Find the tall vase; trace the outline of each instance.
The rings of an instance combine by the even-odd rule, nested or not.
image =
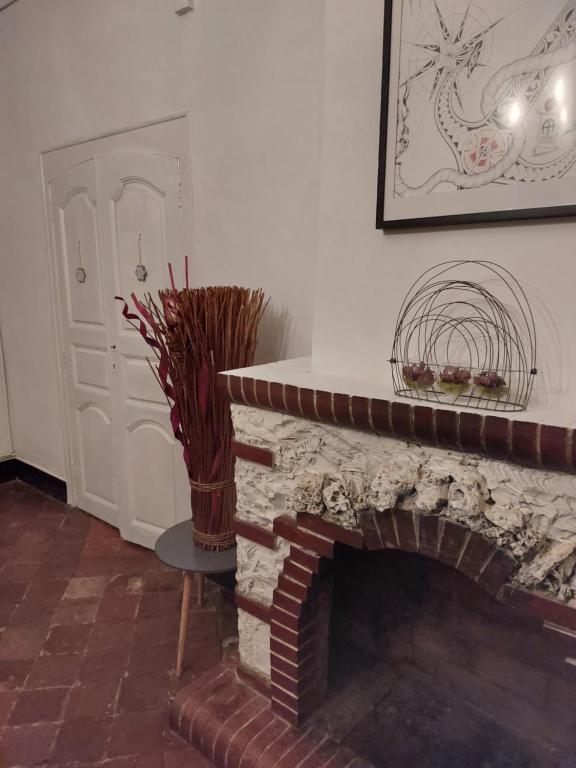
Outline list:
[[[140,333],[154,351],[157,361],[152,367],[170,405],[170,418],[176,438],[182,443],[184,460],[190,481],[194,542],[204,550],[221,551],[235,547],[234,521],[236,502],[234,475],[235,458],[232,453],[233,427],[229,403],[217,387],[217,376],[220,371],[243,368],[253,364],[259,323],[266,305],[262,291],[230,286],[176,289],[170,269],[172,288],[158,291],[159,303],[148,293],[143,302],[131,295],[139,315],[131,314],[125,301],[123,315]]]

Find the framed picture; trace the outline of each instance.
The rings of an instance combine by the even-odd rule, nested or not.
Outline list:
[[[576,215],[576,0],[385,0],[384,44],[377,225],[384,229]]]

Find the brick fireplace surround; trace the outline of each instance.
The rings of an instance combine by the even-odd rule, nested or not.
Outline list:
[[[220,375],[220,387],[232,403],[236,434],[238,505],[238,588],[240,662],[237,671],[220,668],[178,693],[171,716],[174,727],[220,767],[360,768],[369,764],[305,723],[323,702],[326,690],[332,568],[344,552],[391,549],[420,554],[454,568],[514,612],[529,616],[545,637],[560,674],[576,686],[576,601],[568,583],[560,584],[550,576],[575,561],[576,555],[576,446],[572,429],[486,414],[429,407],[292,384],[273,365]],[[369,477],[373,503],[366,503],[367,482],[360,468],[372,464],[379,450],[391,457],[379,475]],[[411,474],[390,487],[387,476],[392,469]],[[535,558],[533,540],[543,524],[547,532]],[[517,510],[537,523],[534,530],[521,527]],[[478,504],[460,503],[460,497],[470,492]],[[484,517],[475,509],[489,498]],[[402,502],[410,485],[410,505]]]

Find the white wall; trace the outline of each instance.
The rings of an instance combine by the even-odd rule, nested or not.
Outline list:
[[[263,287],[272,299],[259,353],[261,361],[310,352],[318,206],[324,0],[197,0],[197,10],[183,17],[175,16],[172,3],[160,0],[21,0],[0,14],[0,324],[3,329],[14,446],[18,457],[57,475],[64,476],[64,448],[58,408],[57,359],[52,317],[47,239],[44,228],[40,152],[60,144],[189,109],[194,202],[196,276],[201,283],[237,283]]]
[[[390,379],[389,363],[395,320],[404,294],[421,271],[439,262],[454,258],[492,259],[513,271],[524,284],[535,312],[539,341],[539,388],[532,406],[554,408],[576,390],[576,344],[573,337],[576,324],[576,225],[570,220],[497,226],[470,227],[385,234],[375,229],[383,16],[383,0],[331,0],[326,4],[325,51],[325,90],[318,268],[314,326],[313,361],[315,369],[361,378]],[[566,408],[566,419],[575,422],[574,407]]]

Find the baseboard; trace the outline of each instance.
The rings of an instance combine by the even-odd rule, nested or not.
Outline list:
[[[20,460],[12,458],[0,461],[0,484],[12,481],[17,479],[34,487],[46,494],[60,501],[67,502],[67,489],[65,481]]]

